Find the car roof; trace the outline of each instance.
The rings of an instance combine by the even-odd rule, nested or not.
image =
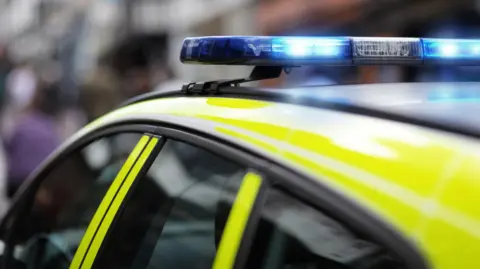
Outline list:
[[[207,91],[199,95],[214,95],[219,96],[272,101],[319,107],[370,115],[376,117],[391,119],[407,123],[436,128],[445,131],[450,131],[480,138],[480,113],[480,82],[441,82],[431,83],[424,82],[420,83],[389,83],[346,85],[315,86],[280,88],[236,87],[224,87],[213,92]],[[165,97],[193,95],[177,88],[168,90],[156,91],[130,99],[120,106],[125,106],[143,101]],[[199,94],[194,92],[194,96]]]
[[[476,131],[480,132],[480,88],[480,83],[476,82],[439,82],[435,83],[395,83],[373,84],[351,85],[342,85],[314,87],[305,87],[286,89],[285,91],[293,96],[309,96],[316,99],[357,105],[364,107],[372,108],[417,119],[432,121],[444,125],[457,127]]]

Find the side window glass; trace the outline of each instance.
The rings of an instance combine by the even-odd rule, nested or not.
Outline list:
[[[144,177],[137,179],[125,201],[121,210],[101,248],[93,267],[98,268],[150,268],[173,269],[180,268],[211,269],[223,230],[224,224],[229,215],[229,210],[235,199],[246,169],[230,161],[199,148],[178,141],[168,140]]]
[[[28,268],[68,268],[79,244],[96,210],[115,177],[142,135],[135,133],[124,133],[101,138],[78,150],[61,160],[57,164],[40,185],[26,214],[21,216],[19,225],[13,228],[13,240],[14,246],[13,251],[15,258],[26,264]],[[118,147],[120,143],[122,148]]]
[[[245,268],[287,268],[298,269],[302,268],[341,269],[405,269],[404,264],[395,258],[384,248],[368,239],[357,235],[340,223],[316,209],[278,190],[272,189],[267,192],[266,201],[261,212],[261,217]]]

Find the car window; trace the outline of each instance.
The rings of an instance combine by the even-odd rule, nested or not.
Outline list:
[[[255,268],[264,269],[277,268],[302,269],[306,268],[333,269],[405,269],[405,265],[380,245],[355,233],[344,225],[313,207],[279,190],[272,189],[267,191],[265,203],[261,210],[261,218],[256,230],[245,268]]]
[[[229,214],[230,205],[234,202],[242,180],[246,173],[245,168],[210,152],[179,141],[168,140],[154,161],[146,175],[138,178],[124,202],[123,209],[119,212],[95,261],[93,268],[133,268],[137,269],[148,268],[174,269],[179,268],[202,269],[211,269],[224,225]]]
[[[28,268],[68,268],[70,263],[90,221],[108,189],[122,166],[142,135],[138,133],[124,133],[101,138],[78,150],[58,161],[55,166],[39,186],[25,215],[19,216],[19,224],[13,228],[13,248],[16,259],[20,260],[26,264]]]

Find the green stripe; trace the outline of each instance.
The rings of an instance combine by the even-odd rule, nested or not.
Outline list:
[[[261,185],[262,178],[255,173],[249,172],[245,176],[236,199],[229,216],[225,227],[213,266],[212,269],[229,269],[233,268],[240,243],[252,209]]]
[[[86,254],[89,246],[99,226],[101,221],[112,201],[126,177],[128,173],[143,150],[146,146],[150,138],[148,135],[144,135],[139,141],[127,159],[114,180],[111,185],[99,206],[87,228],[83,237],[70,265],[69,269],[79,269],[81,265],[82,261]]]
[[[83,269],[88,269],[92,266],[94,261],[113,220],[132,185],[135,180],[143,167],[146,161],[155,147],[158,142],[158,138],[152,138],[149,143],[141,154],[138,160],[125,180],[110,206],[110,208],[104,218],[90,247],[81,267]]]

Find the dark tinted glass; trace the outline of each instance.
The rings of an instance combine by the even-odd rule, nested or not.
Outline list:
[[[357,235],[340,223],[316,209],[278,190],[269,190],[265,205],[262,210],[262,215],[254,240],[247,263],[245,267],[250,269],[257,268],[267,269],[274,268],[285,268],[298,269],[302,268],[323,269],[405,269],[404,265],[381,246],[371,241],[367,238],[363,238]]]
[[[210,269],[214,260],[218,243],[232,203],[235,199],[242,179],[246,171],[241,166],[207,151],[181,142],[169,140],[162,149],[146,175],[137,179],[110,231],[93,268],[133,268],[137,269],[148,268],[174,269],[178,268],[201,269]]]
[[[128,133],[104,137],[73,153],[57,163],[50,174],[43,180],[36,193],[27,214],[22,216],[20,226],[14,227],[15,256],[30,266],[27,268],[46,268],[50,269],[63,268],[67,269],[91,219],[119,170],[140,138],[141,134]]]

